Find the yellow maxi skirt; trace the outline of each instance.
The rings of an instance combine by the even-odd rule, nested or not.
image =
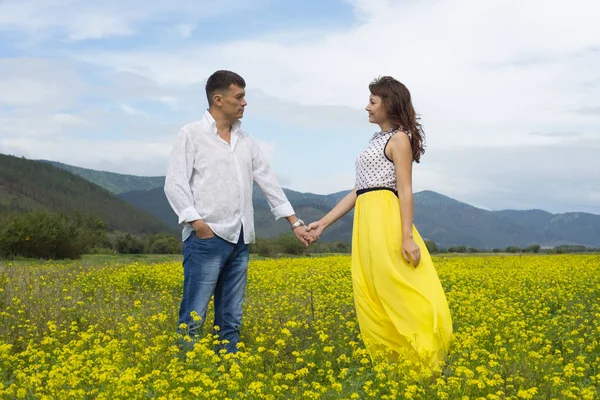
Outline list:
[[[423,240],[413,224],[413,237],[421,252],[421,260],[417,268],[406,262],[402,255],[402,224],[399,199],[393,192],[386,190],[376,190],[359,195],[355,205],[352,247],[352,274],[355,305],[361,333],[367,349],[373,359],[381,355],[393,361],[403,358],[433,367],[446,357],[452,334],[452,322],[447,300],[431,258]]]

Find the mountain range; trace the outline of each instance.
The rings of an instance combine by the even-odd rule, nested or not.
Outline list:
[[[123,200],[113,193],[101,186],[82,177],[48,163],[30,160],[24,158],[0,154],[0,216],[33,210],[37,210],[70,214],[77,213],[96,216],[107,224],[108,228],[112,230],[141,234],[162,233],[175,233],[174,229],[164,222],[145,211]]]
[[[39,209],[61,212],[78,212],[96,215],[107,223],[110,229],[142,234],[163,232],[177,235],[180,228],[163,192],[164,176],[145,177],[92,170],[50,161],[32,160],[0,154],[0,214]],[[555,214],[541,210],[509,210],[493,211],[481,209],[432,191],[414,193],[415,207],[415,224],[423,237],[433,241],[441,248],[462,245],[483,249],[504,248],[511,246],[525,247],[535,243],[548,248],[560,245],[581,245],[600,248],[600,215],[576,212]],[[340,192],[324,195],[305,193],[284,189],[298,216],[307,222],[318,220],[330,210],[348,192]],[[253,197],[257,236],[271,238],[290,231],[286,220],[275,221],[262,192],[255,186]],[[325,241],[351,241],[353,216],[351,211],[327,230],[321,238]]]
[[[478,208],[432,191],[422,191],[414,194],[415,208],[415,224],[423,237],[433,241],[440,247],[463,245],[486,249],[514,246],[525,247],[534,243],[548,248],[559,245],[582,245],[590,247],[600,247],[600,215],[577,212],[555,214],[541,210],[510,210],[492,211]],[[68,170],[116,194],[119,198],[152,215],[174,230],[178,230],[177,219],[170,207],[163,192],[164,177],[143,177],[90,170],[58,163],[51,163],[56,167]],[[339,192],[327,195],[305,193],[284,189],[298,216],[307,222],[317,220],[327,213],[347,192]],[[270,238],[289,231],[288,223],[283,220],[275,221],[261,191],[256,186],[253,195],[257,236]],[[353,212],[350,212],[325,232],[321,239],[327,241],[351,241]]]

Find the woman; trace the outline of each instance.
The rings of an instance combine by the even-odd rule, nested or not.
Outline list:
[[[412,105],[410,93],[404,85],[391,77],[381,77],[370,84],[370,100],[366,108],[370,122],[379,125],[380,131],[373,136],[369,144],[356,160],[356,187],[318,222],[311,223],[308,228],[317,240],[325,229],[355,207],[352,248],[352,275],[356,310],[361,332],[367,348],[372,358],[383,355],[394,361],[400,356],[433,366],[445,358],[452,335],[452,322],[446,298],[428,251],[413,223],[412,162],[419,162],[424,150],[424,134]]]

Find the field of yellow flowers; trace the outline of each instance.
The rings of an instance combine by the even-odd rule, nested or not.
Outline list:
[[[458,257],[434,257],[453,315],[456,339],[446,364],[434,371],[407,363],[373,365],[362,346],[353,305],[349,256],[259,260],[251,261],[242,335],[244,345],[239,355],[215,355],[208,325],[206,337],[190,352],[182,354],[177,347],[176,318],[182,287],[182,269],[179,261],[153,263],[143,262],[86,264],[42,262],[28,265],[6,263],[0,266],[0,399],[143,399],[147,398],[266,399],[589,399],[600,398],[600,255],[542,256]]]

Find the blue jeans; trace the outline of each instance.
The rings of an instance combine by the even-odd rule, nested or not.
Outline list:
[[[194,232],[185,240],[183,248],[183,262],[184,274],[183,295],[180,307],[178,325],[184,323],[188,326],[186,330],[193,339],[200,335],[210,300],[214,293],[214,325],[219,327],[218,335],[220,339],[230,341],[224,348],[229,352],[237,352],[236,344],[240,341],[239,332],[242,320],[242,308],[246,287],[249,253],[248,245],[243,242],[243,230],[237,244],[230,243],[216,235],[209,239],[198,239]],[[194,311],[202,318],[195,322],[190,314]],[[179,333],[186,332],[178,328]]]

